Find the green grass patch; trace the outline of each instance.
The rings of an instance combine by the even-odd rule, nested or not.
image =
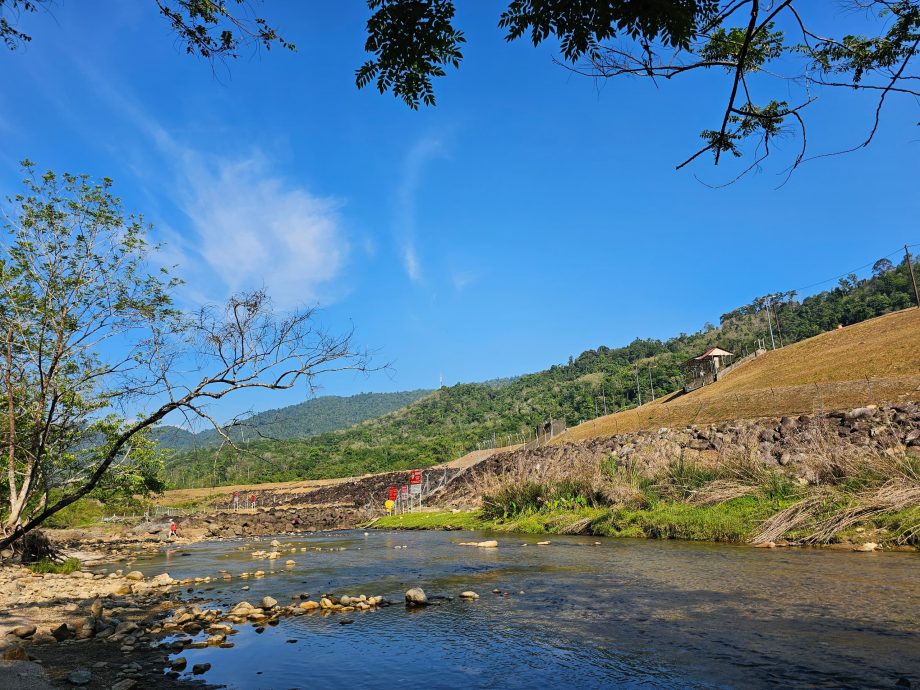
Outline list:
[[[449,512],[427,512],[422,512],[385,516],[378,519],[372,524],[373,528],[388,529],[400,529],[417,530],[421,529],[444,530],[452,530],[456,529],[469,530],[487,529],[487,521],[483,520],[478,511]]]
[[[27,566],[33,573],[49,573],[68,574],[80,570],[81,566],[81,562],[75,558],[69,558],[64,561],[59,563],[47,558],[32,563]]]
[[[108,508],[98,500],[89,498],[83,498],[69,505],[56,513],[45,522],[45,527],[62,529],[87,527],[100,523],[103,517],[113,511]]]
[[[750,539],[760,522],[789,505],[790,501],[771,500],[763,497],[748,496],[713,506],[692,506],[685,503],[661,501],[647,509],[586,507],[569,510],[564,509],[532,511],[508,518],[491,519],[481,511],[459,512],[429,512],[383,517],[374,523],[374,528],[407,529],[460,529],[539,534],[558,534],[570,532],[573,525],[578,526],[578,532],[597,536],[626,537],[743,543]]]
[[[659,502],[648,509],[638,510],[623,508],[612,508],[605,517],[592,525],[593,533],[606,536],[620,536],[742,543],[750,539],[758,525],[764,520],[787,506],[789,502],[768,500],[760,497],[748,496],[711,506],[695,506],[678,502]]]

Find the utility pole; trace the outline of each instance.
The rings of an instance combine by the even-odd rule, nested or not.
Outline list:
[[[915,274],[914,273],[912,261],[908,246],[906,243],[904,247],[905,251],[905,258],[911,278],[916,301],[917,303],[917,307],[920,308],[920,291],[918,291],[918,286]]]
[[[783,347],[784,343],[782,331],[777,309],[775,303],[773,303],[773,314],[775,318],[777,326],[777,329],[781,347]]]
[[[603,380],[602,382],[602,392],[603,404],[604,414],[605,416],[609,413],[607,411],[606,398]]]
[[[651,396],[653,403],[655,399],[655,395],[654,388],[652,380],[652,367],[653,366],[649,365],[648,370],[650,385]]]
[[[769,331],[771,339],[772,350],[776,350],[775,343],[773,333],[771,315],[770,303],[768,300],[767,307],[767,311]]]
[[[640,386],[639,381],[639,367],[636,363],[634,373],[635,373],[638,399],[638,403],[641,407],[642,402]]]

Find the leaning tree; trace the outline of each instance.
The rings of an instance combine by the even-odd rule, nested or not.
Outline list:
[[[0,399],[3,411],[0,439],[8,476],[0,491],[6,505],[0,512],[0,549],[7,547],[61,510],[98,488],[142,475],[151,455],[151,442],[144,433],[170,414],[203,419],[225,434],[208,405],[242,390],[284,390],[302,386],[313,389],[317,375],[337,370],[366,368],[366,355],[352,351],[349,334],[335,336],[318,327],[314,308],[277,313],[263,291],[234,296],[224,304],[187,313],[177,308],[173,293],[180,282],[166,269],[151,268],[150,255],[156,248],[145,241],[148,228],[141,217],[126,214],[108,179],[97,182],[85,175],[36,173],[34,165],[26,161],[25,192],[7,201],[0,238]]]

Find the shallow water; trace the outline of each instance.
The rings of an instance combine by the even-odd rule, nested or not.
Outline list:
[[[678,542],[636,540],[553,537],[551,546],[536,546],[536,537],[497,535],[499,549],[479,549],[456,544],[494,536],[467,532],[377,532],[347,531],[281,538],[283,555],[276,561],[252,559],[251,551],[268,548],[269,539],[201,543],[172,549],[132,565],[150,576],[166,571],[174,578],[217,576],[220,569],[230,572],[234,580],[195,587],[195,592],[228,607],[244,599],[256,605],[267,594],[284,604],[303,591],[317,600],[322,593],[382,595],[401,604],[375,611],[347,613],[353,625],[338,624],[344,614],[290,617],[258,634],[247,624],[232,638],[234,649],[184,650],[189,666],[208,660],[213,666],[204,679],[236,688],[396,688],[531,688],[539,686],[654,688],[691,687],[894,687],[901,678],[920,685],[920,553],[857,554],[823,550],[759,549]],[[481,594],[477,601],[455,600],[421,610],[408,610],[401,605],[405,590],[419,585],[429,594],[455,595],[469,588]],[[237,573],[264,569],[266,578],[242,580]],[[292,569],[283,566],[288,557],[298,562]],[[495,587],[510,595],[492,594]]]

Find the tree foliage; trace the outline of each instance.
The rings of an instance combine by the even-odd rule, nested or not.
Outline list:
[[[891,96],[919,97],[917,59],[920,46],[920,0],[847,0],[865,15],[867,34],[850,34],[835,28],[827,4],[808,0],[607,0],[510,0],[496,18],[508,41],[527,39],[536,46],[548,41],[559,47],[559,65],[599,80],[627,76],[651,80],[657,84],[701,73],[715,73],[723,79],[724,94],[711,114],[712,126],[700,130],[701,145],[677,163],[678,170],[707,154],[717,166],[725,153],[746,160],[741,170],[729,178],[726,184],[760,168],[778,141],[794,136],[798,140],[784,171],[790,173],[809,157],[806,124],[807,109],[825,90],[835,88],[870,99],[875,109],[866,131],[851,146],[814,155],[830,155],[868,146],[877,134],[885,104]],[[466,35],[455,24],[455,0],[366,0],[370,14],[366,27],[365,49],[370,57],[354,72],[358,89],[373,85],[382,93],[389,91],[412,108],[436,105],[435,81],[461,65]],[[263,17],[256,12],[252,0],[152,0],[186,52],[211,60],[237,57],[244,47],[296,49]],[[32,39],[19,26],[23,15],[52,6],[52,0],[0,0],[0,37],[12,50]]]
[[[724,152],[752,160],[733,180],[759,168],[776,140],[790,132],[798,135],[799,145],[787,169],[790,173],[806,159],[807,139],[803,110],[816,99],[821,88],[842,88],[876,98],[875,114],[866,134],[852,149],[867,146],[876,135],[885,101],[893,94],[920,97],[916,65],[920,34],[920,0],[855,0],[876,30],[871,35],[841,35],[830,27],[816,27],[823,4],[797,0],[665,0],[654,2],[571,0],[512,0],[497,21],[509,42],[527,36],[535,46],[552,39],[559,45],[560,65],[598,80],[631,75],[658,83],[712,70],[725,76],[726,97],[714,116],[714,126],[701,131],[702,147],[677,165],[678,170],[708,152],[716,165]],[[376,11],[368,23],[368,46],[388,46],[387,79],[378,81],[379,90],[391,90],[413,107],[435,103],[430,78],[445,75],[440,62],[410,59],[441,47],[421,30],[410,40],[404,24],[389,23],[384,15],[411,6],[417,15],[435,11],[440,21],[438,37],[462,35],[451,23],[454,12],[452,0],[389,0],[382,8],[377,0],[369,0],[369,8]],[[458,41],[451,45],[450,63],[456,67],[462,59]],[[368,83],[365,73],[358,71],[358,87]]]
[[[165,19],[187,53],[210,59],[238,57],[241,49],[250,47],[270,49],[275,44],[292,51],[296,49],[294,44],[284,39],[266,19],[256,14],[251,0],[153,0],[159,12]],[[10,49],[15,49],[31,41],[32,36],[17,28],[24,14],[34,13],[41,9],[51,10],[54,4],[53,0],[0,0],[0,37]]]
[[[222,433],[210,427],[194,433],[184,429],[171,426],[158,427],[151,433],[162,449],[184,449],[214,447],[225,444],[225,436],[236,442],[261,439],[280,440],[303,438],[349,427],[366,420],[382,416],[404,407],[429,394],[431,390],[416,390],[393,393],[363,393],[347,397],[333,396],[323,396],[290,406],[261,412],[237,421],[233,426],[223,426]]]

